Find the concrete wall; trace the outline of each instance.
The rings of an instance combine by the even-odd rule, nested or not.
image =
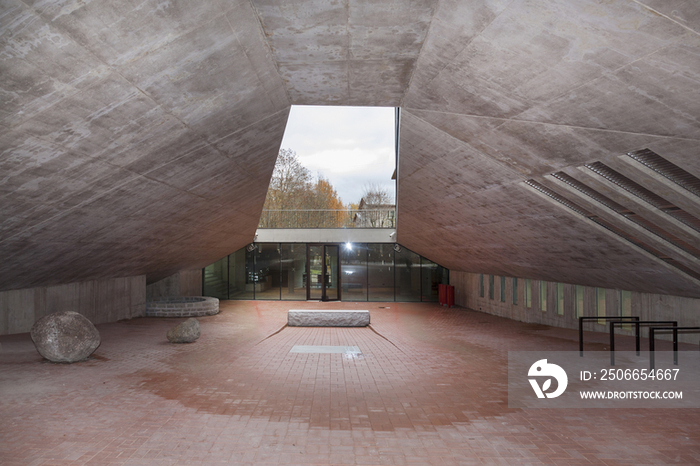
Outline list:
[[[202,269],[194,269],[192,270],[183,270],[164,279],[146,286],[146,298],[150,300],[155,298],[177,296],[202,296]]]
[[[636,315],[640,316],[640,320],[676,320],[679,326],[700,326],[700,299],[627,291],[630,300],[626,303],[621,290],[579,286],[582,300],[577,303],[576,285],[555,283],[536,280],[530,280],[531,298],[531,306],[526,306],[526,279],[517,278],[517,304],[513,304],[513,277],[505,277],[505,301],[501,300],[502,281],[500,276],[494,276],[493,300],[490,296],[490,276],[484,273],[484,297],[480,296],[480,274],[450,271],[450,283],[455,286],[455,301],[457,305],[523,322],[536,323],[565,328],[578,328],[577,315],[588,316],[607,315],[605,316]],[[607,325],[594,322],[585,325],[587,330],[603,332],[608,330]],[[697,344],[700,339],[699,334],[687,334],[680,337],[681,341]],[[546,292],[546,305],[541,307],[540,296],[540,288],[542,282]],[[558,291],[563,291],[563,306],[558,307]],[[632,331],[621,330],[620,333],[634,334]],[[665,334],[659,338],[670,339]],[[643,329],[642,336],[648,333]]]
[[[28,332],[36,320],[46,315],[60,311],[74,311],[86,316],[94,324],[112,322],[144,315],[146,298],[146,277],[143,275],[131,277],[88,281],[55,286],[13,290],[0,292],[0,334],[11,334]]]

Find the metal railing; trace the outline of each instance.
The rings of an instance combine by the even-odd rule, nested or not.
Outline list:
[[[674,365],[678,365],[678,337],[679,333],[700,333],[700,327],[680,327],[675,326],[671,327],[650,327],[649,332],[649,342],[650,364],[650,369],[655,369],[655,335],[662,332],[666,333],[671,332],[673,333],[673,361]]]
[[[316,209],[305,209],[301,210],[263,210],[258,228],[266,229],[341,228],[395,228],[395,209],[350,209],[338,210]]]
[[[610,317],[604,316],[580,316],[578,328],[579,332],[579,346],[580,356],[583,357],[584,345],[583,336],[584,338],[584,332],[583,325],[585,321],[604,321],[608,322],[613,321],[629,321],[626,323],[634,323],[632,322],[628,322],[634,320],[639,321],[639,316],[619,316],[615,317],[611,316]]]
[[[636,320],[631,322],[635,327],[636,354],[640,356],[640,326],[655,326],[658,324],[669,324],[677,328],[677,321],[644,321]],[[615,326],[630,325],[630,322],[614,321],[610,321],[610,363],[613,367],[615,364]]]

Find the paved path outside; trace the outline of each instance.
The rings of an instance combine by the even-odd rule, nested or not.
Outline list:
[[[50,465],[443,465],[591,465],[700,464],[700,409],[670,410],[648,409],[510,410],[507,405],[507,352],[513,350],[577,350],[577,331],[516,322],[460,308],[447,309],[434,304],[378,303],[303,303],[305,308],[371,309],[372,328],[284,328],[287,309],[299,307],[299,303],[251,301],[221,302],[221,314],[200,319],[202,335],[194,344],[176,345],[166,342],[165,331],[183,319],[142,318],[99,326],[103,343],[90,360],[72,365],[43,362],[27,334],[0,337],[0,464],[5,466]],[[359,346],[362,355],[289,353],[293,345],[330,345]],[[589,349],[603,349],[607,335],[590,333],[586,335]],[[620,344],[633,348],[629,338],[621,337]]]

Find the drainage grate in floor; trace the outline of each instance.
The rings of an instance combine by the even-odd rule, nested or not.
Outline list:
[[[320,346],[298,345],[294,345],[290,351],[290,353],[306,353],[329,354],[361,354],[359,347],[355,346]]]

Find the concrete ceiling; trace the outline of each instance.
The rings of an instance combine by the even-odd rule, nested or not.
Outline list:
[[[0,290],[144,273],[151,282],[181,269],[201,267],[242,246],[253,237],[291,104],[401,106],[402,112],[400,145],[398,234],[401,244],[452,269],[700,297],[699,231],[596,177],[584,165],[599,161],[671,202],[688,215],[700,217],[698,197],[624,155],[647,148],[696,177],[700,177],[700,3],[686,0],[565,0],[305,1],[271,0],[236,1],[0,0],[0,265]],[[594,198],[551,174],[565,174],[607,198]],[[641,229],[634,214],[653,223],[662,233]],[[634,211],[632,217],[610,208],[609,198]]]

